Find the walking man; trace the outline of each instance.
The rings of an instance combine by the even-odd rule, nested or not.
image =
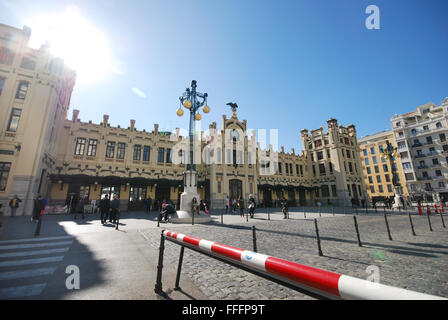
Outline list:
[[[238,202],[238,204],[237,204],[240,210],[240,216],[243,217],[244,217],[244,201],[242,197],[243,196],[240,196]]]
[[[110,205],[110,200],[108,195],[104,195],[106,196],[104,198],[100,200],[99,208],[101,216],[101,223],[104,225],[106,222],[109,215]]]
[[[15,196],[10,200],[9,205],[11,209],[11,217],[14,217],[16,215],[16,211],[19,206],[20,201],[21,203],[21,199],[19,199],[17,195],[13,195]]]
[[[253,218],[254,218],[255,206],[255,200],[252,194],[249,197],[249,207],[250,217]]]
[[[39,194],[37,198],[36,200],[35,198],[34,205],[33,216],[31,217],[31,221],[38,221],[40,217],[40,216],[45,209],[45,205],[42,196]]]
[[[117,195],[114,195],[114,198],[110,204],[110,207],[112,215],[113,223],[117,224],[116,225],[116,230],[118,230],[119,221],[120,217],[120,200],[119,200]]]

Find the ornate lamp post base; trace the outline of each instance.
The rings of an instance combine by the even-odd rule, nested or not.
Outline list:
[[[402,195],[400,191],[400,187],[398,186],[394,186],[395,192],[395,194],[393,208],[397,208],[400,207],[404,209],[406,208],[406,202],[402,203],[401,201]]]
[[[180,204],[180,209],[173,216],[171,220],[174,223],[192,223],[192,199],[196,197],[198,208],[199,206],[200,197],[197,191],[197,181],[198,177],[197,172],[198,171],[190,170],[184,172],[184,191],[181,195]],[[211,221],[211,217],[204,212],[198,210],[197,214],[196,212],[194,218],[194,223],[205,223]]]

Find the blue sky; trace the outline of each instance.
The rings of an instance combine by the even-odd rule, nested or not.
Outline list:
[[[292,1],[237,0],[145,1],[88,0],[84,1],[46,0],[0,0],[0,22],[21,28],[30,16],[39,17],[48,12],[62,12],[68,5],[76,5],[82,16],[104,34],[108,39],[113,57],[119,63],[120,72],[111,74],[103,80],[88,84],[78,83],[73,93],[71,109],[79,109],[82,121],[101,122],[104,113],[110,114],[111,125],[129,126],[129,119],[136,119],[136,128],[150,130],[156,122],[163,129],[188,128],[188,117],[176,117],[178,98],[193,79],[198,80],[198,90],[209,94],[210,113],[203,116],[202,129],[215,120],[220,127],[223,114],[232,114],[226,103],[231,101],[239,104],[239,119],[246,119],[250,128],[279,129],[279,145],[300,150],[300,129],[326,128],[326,120],[334,116],[342,125],[355,124],[359,137],[390,128],[390,119],[393,115],[408,112],[429,101],[439,104],[448,94],[448,1],[441,0],[415,1],[382,0]],[[380,8],[380,30],[369,30],[365,28],[366,8],[371,3]]]

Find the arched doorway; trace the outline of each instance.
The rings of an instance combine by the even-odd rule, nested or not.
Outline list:
[[[229,180],[229,195],[230,199],[237,199],[241,196],[243,196],[242,183],[242,181],[237,179],[231,179],[233,180]]]

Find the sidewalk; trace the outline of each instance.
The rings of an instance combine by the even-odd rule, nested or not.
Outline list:
[[[180,286],[182,291],[173,291],[176,277],[177,265],[163,264],[163,289],[168,295],[163,298],[154,292],[157,273],[158,249],[150,246],[139,231],[145,229],[157,229],[156,213],[130,212],[122,214],[118,231],[112,224],[103,226],[99,220],[99,214],[88,214],[83,222],[79,217],[75,221],[72,215],[48,215],[43,217],[40,236],[33,237],[37,223],[30,221],[30,217],[3,217],[3,226],[0,230],[0,298],[5,299],[89,299],[110,300],[108,299],[171,300],[209,299],[186,277],[181,277]],[[65,284],[68,274],[65,269],[71,265],[77,266],[80,271],[80,290],[68,290]],[[46,271],[44,276],[35,273],[40,270]],[[25,292],[28,296],[20,296],[21,292]]]

